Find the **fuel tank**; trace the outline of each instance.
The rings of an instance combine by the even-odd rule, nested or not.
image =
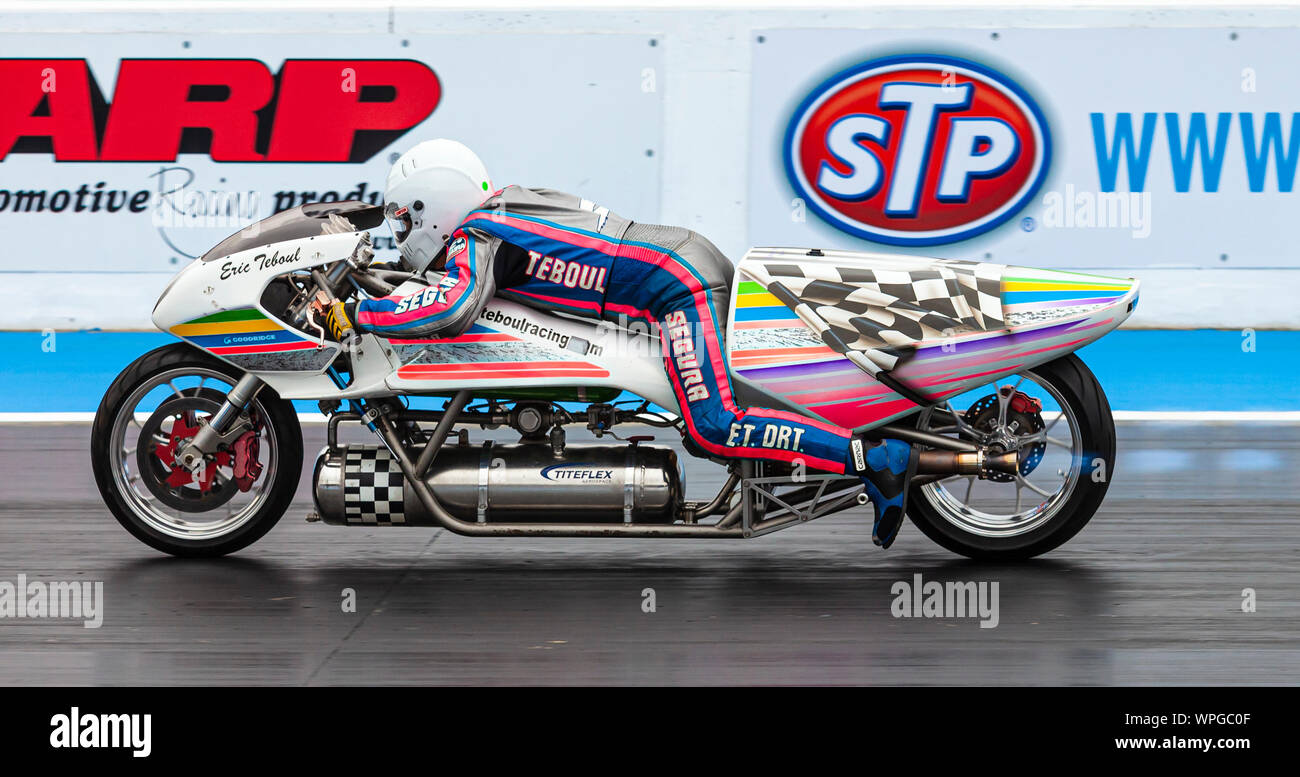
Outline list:
[[[676,454],[671,449],[654,446],[571,444],[557,455],[549,443],[444,445],[425,479],[440,502],[455,517],[470,522],[599,523],[671,523],[676,517],[684,498]],[[322,521],[336,525],[423,526],[437,525],[412,488],[408,488],[397,462],[385,447],[374,445],[343,445],[334,451],[322,450],[315,465],[313,496]]]

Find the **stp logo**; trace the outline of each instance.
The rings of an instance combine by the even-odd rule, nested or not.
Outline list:
[[[787,174],[796,191],[820,217],[842,230],[876,242],[898,245],[930,245],[953,242],[989,231],[1013,216],[1034,194],[1048,171],[1050,140],[1046,122],[1032,98],[1016,84],[992,70],[964,60],[937,56],[907,56],[874,60],[832,77],[806,98],[795,113],[785,134],[784,153]]]

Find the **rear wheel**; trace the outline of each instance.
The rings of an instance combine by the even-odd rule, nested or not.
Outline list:
[[[923,533],[945,548],[972,558],[1009,560],[1033,557],[1057,548],[1080,531],[1097,511],[1109,486],[1115,456],[1115,429],[1110,407],[1097,379],[1076,355],[1069,355],[1001,380],[996,390],[971,392],[920,414],[916,428],[976,443],[992,453],[1016,451],[1021,455],[1018,472],[985,479],[968,476],[954,476],[912,487],[907,514]]]
[[[301,431],[291,403],[280,399],[269,387],[263,387],[246,411],[249,429],[208,457],[195,472],[178,464],[175,458],[203,421],[215,414],[240,376],[235,368],[179,342],[155,350],[137,359],[115,380],[99,406],[92,432],[92,466],[101,495],[119,522],[137,538],[159,550],[179,556],[208,557],[234,552],[256,541],[274,526],[293,499],[302,466]]]

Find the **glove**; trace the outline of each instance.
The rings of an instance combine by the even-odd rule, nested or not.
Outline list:
[[[344,304],[336,299],[328,308],[326,314],[326,328],[334,339],[341,342],[355,335],[355,330]]]
[[[331,339],[342,342],[355,335],[355,329],[350,316],[343,302],[337,299],[325,299],[323,294],[312,303],[313,318],[315,322],[328,333]]]

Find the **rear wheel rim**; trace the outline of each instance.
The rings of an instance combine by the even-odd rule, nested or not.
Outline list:
[[[995,440],[1006,444],[1013,436],[1020,447],[1027,447],[1038,441],[1046,442],[1049,453],[1058,452],[1046,470],[1041,463],[1035,471],[1043,470],[1047,477],[1033,481],[1019,474],[1012,482],[1003,484],[968,476],[954,476],[921,486],[920,495],[946,523],[967,534],[996,539],[1019,537],[1039,529],[1060,515],[1077,488],[1084,464],[1082,432],[1077,416],[1062,392],[1041,374],[1028,370],[1008,377],[1015,390],[1025,391],[1028,382],[1055,401],[1060,410],[1059,414],[1046,422],[1045,428],[1034,434],[1008,436],[1005,427],[986,435],[954,420],[961,412],[946,405],[925,411],[918,422],[919,429],[958,437],[964,441],[985,444]],[[989,490],[1008,486],[1009,494],[980,495],[979,489]],[[1005,409],[999,408],[999,425],[1005,424]]]
[[[196,397],[200,388],[223,384],[222,395],[234,386],[231,377],[212,369],[201,367],[185,367],[166,370],[151,376],[134,389],[120,405],[114,419],[109,444],[110,465],[114,484],[131,514],[148,528],[172,539],[193,542],[216,540],[231,535],[249,523],[270,498],[279,463],[279,439],[266,406],[257,398],[250,404],[263,421],[260,435],[258,460],[263,464],[262,472],[249,491],[236,494],[207,512],[187,512],[165,505],[151,493],[138,470],[137,453],[138,446],[158,441],[147,441],[142,438],[144,423],[153,411],[139,411],[139,407],[148,395],[166,386],[177,397]],[[198,380],[197,387],[189,385]]]

